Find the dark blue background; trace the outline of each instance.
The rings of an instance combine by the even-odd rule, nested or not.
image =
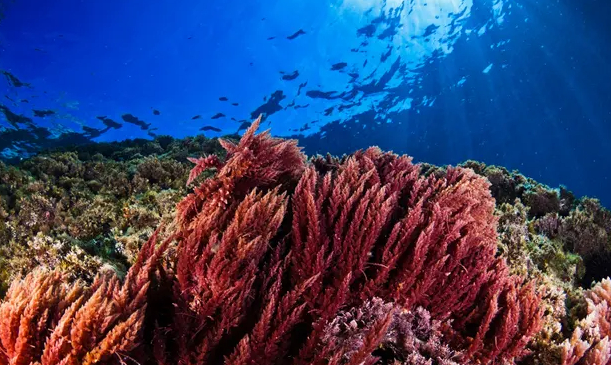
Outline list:
[[[460,0],[400,1],[395,0],[293,1],[229,1],[212,3],[200,1],[68,1],[17,0],[6,4],[5,19],[0,22],[0,70],[8,72],[0,85],[5,94],[0,115],[0,148],[5,158],[29,154],[41,148],[59,143],[112,140],[168,134],[179,137],[202,133],[212,136],[239,131],[258,113],[265,113],[265,124],[276,135],[298,137],[308,153],[345,153],[374,144],[414,156],[416,160],[442,164],[474,159],[515,169],[553,187],[563,183],[579,195],[595,196],[611,207],[611,142],[611,3],[607,1],[546,0],[542,1]],[[53,115],[36,116],[35,111],[52,110]]]

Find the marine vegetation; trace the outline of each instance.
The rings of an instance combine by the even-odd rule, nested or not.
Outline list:
[[[102,266],[111,266],[122,275],[134,261],[139,249],[160,223],[170,223],[173,219],[176,205],[187,192],[186,182],[191,163],[187,160],[188,156],[201,152],[221,154],[222,149],[217,141],[200,137],[181,140],[161,136],[151,141],[143,140],[98,144],[69,149],[49,151],[13,165],[0,163],[0,275],[0,294],[6,290],[10,277],[24,274],[39,266],[60,268],[71,277],[91,280]]]
[[[456,167],[439,168],[413,163],[410,157],[393,154],[374,147],[339,158],[317,156],[307,159],[295,141],[273,138],[266,132],[255,134],[261,119],[256,120],[238,142],[219,140],[226,154],[188,157],[195,165],[183,182],[196,186],[178,203],[172,222],[162,222],[138,253],[123,280],[111,267],[101,269],[91,284],[45,265],[14,279],[0,306],[0,364],[156,364],[163,365],[218,364],[608,364],[611,357],[611,309],[611,281],[605,279],[586,291],[579,286],[586,269],[580,255],[579,230],[584,227],[601,239],[591,251],[609,250],[603,230],[609,216],[591,200],[563,199],[561,194],[534,183],[516,181],[518,175],[472,162]]]

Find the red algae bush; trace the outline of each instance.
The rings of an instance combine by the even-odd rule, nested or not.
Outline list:
[[[267,133],[255,134],[261,120],[256,120],[238,143],[221,142],[228,155],[222,160],[212,156],[191,160],[196,164],[187,181],[212,168],[214,173],[179,203],[171,237],[157,247],[155,234],[143,248],[122,285],[113,273],[100,275],[91,287],[68,283],[55,272],[36,271],[13,283],[0,308],[0,364],[157,364],[162,365],[229,364],[509,364],[528,354],[527,345],[542,325],[541,295],[534,284],[510,273],[505,260],[497,256],[497,221],[488,181],[469,169],[449,167],[443,176],[423,174],[410,158],[371,148],[340,159],[319,157],[308,160],[294,141],[273,138]]]

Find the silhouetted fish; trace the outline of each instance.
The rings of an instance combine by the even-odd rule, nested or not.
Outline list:
[[[208,131],[221,132],[221,129],[211,126],[205,126],[199,129],[202,131]]]
[[[96,118],[100,120],[109,128],[111,128],[118,129],[122,127],[122,124],[118,123],[111,119],[106,117],[107,116],[97,116]]]
[[[283,80],[288,80],[288,81],[296,79],[299,75],[299,74],[298,70],[296,70],[289,74],[284,74],[282,77]]]
[[[38,117],[44,118],[44,117],[55,114],[55,111],[51,110],[34,110],[36,109],[32,110],[35,116]]]
[[[9,84],[10,85],[16,87],[30,87],[32,86],[28,83],[21,82],[18,78],[11,73],[7,71],[2,71],[2,72],[5,76]]]
[[[122,118],[125,122],[133,124],[139,126],[143,130],[148,130],[151,124],[149,123],[145,123],[144,121],[140,120],[136,117],[131,114],[125,114],[121,116],[123,117]]]
[[[95,138],[99,136],[106,131],[86,126],[83,126],[82,128],[86,135],[87,135],[91,138]]]
[[[293,34],[289,36],[287,36],[287,39],[292,40],[296,38],[301,35],[306,34],[302,29],[299,29],[298,31]]]
[[[340,63],[333,64],[331,70],[334,71],[340,70],[346,67],[347,65],[347,63],[345,62],[338,62]]]
[[[248,129],[251,125],[252,123],[248,121],[244,121],[244,123],[243,121],[238,129],[238,132],[242,130],[244,130]]]

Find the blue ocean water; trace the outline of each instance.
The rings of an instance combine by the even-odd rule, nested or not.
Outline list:
[[[372,145],[413,156],[416,161],[453,165],[469,158],[514,169],[551,186],[563,184],[578,195],[598,197],[607,207],[611,206],[611,30],[611,2],[591,0],[332,0],[190,1],[3,0],[0,39],[0,155],[5,159],[28,156],[43,148],[66,144],[144,138],[165,134],[181,137],[203,133],[211,137],[243,131],[254,117],[264,114],[264,126],[278,136],[297,137],[307,153],[346,153]]]

